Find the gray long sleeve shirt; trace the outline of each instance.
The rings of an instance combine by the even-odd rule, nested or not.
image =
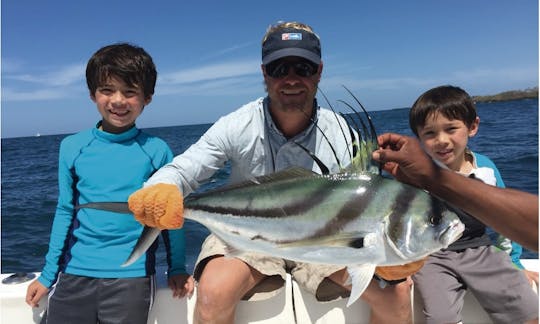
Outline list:
[[[313,121],[308,128],[293,138],[287,139],[274,124],[268,109],[268,97],[258,99],[219,119],[198,141],[159,170],[146,182],[145,186],[161,183],[177,184],[185,197],[207,180],[229,160],[231,166],[230,183],[235,183],[282,170],[292,166],[299,166],[320,173],[320,169],[314,161],[296,142],[313,152],[329,169],[332,174],[350,163],[350,135],[344,119],[330,110],[316,106]],[[336,152],[337,160],[332,151],[331,145]]]

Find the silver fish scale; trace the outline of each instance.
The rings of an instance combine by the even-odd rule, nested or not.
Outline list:
[[[340,179],[333,176],[315,176],[281,180],[259,184],[252,183],[234,189],[205,194],[186,198],[184,204],[185,208],[210,212],[228,214],[240,216],[253,216],[271,218],[277,218],[303,214],[307,211],[321,207],[321,203],[327,200],[329,193],[337,192],[342,193],[346,190],[354,194],[359,184],[356,178],[350,178],[346,180]]]
[[[213,198],[204,197],[184,203],[186,211],[192,210],[184,216],[209,226],[207,222],[218,222],[225,218],[232,231],[239,231],[245,227],[250,236],[256,236],[267,237],[269,241],[287,241],[291,239],[290,231],[295,232],[295,238],[299,235],[304,238],[311,237],[320,229],[325,227],[336,218],[336,213],[340,211],[342,206],[356,199],[358,183],[354,180],[348,181],[337,181],[332,177],[319,176],[310,178],[296,179],[294,183],[289,181],[279,184],[254,185],[251,189],[240,194],[236,192],[225,195],[221,193]],[[204,215],[205,220],[200,219],[200,215]],[[251,224],[254,226],[246,226],[246,222]],[[218,217],[217,221],[210,219]],[[213,206],[221,206],[219,209]],[[349,219],[353,215],[349,213]],[[279,238],[275,239],[276,234]]]

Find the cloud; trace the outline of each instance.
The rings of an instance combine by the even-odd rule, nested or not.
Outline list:
[[[482,69],[476,69],[456,71],[444,74],[437,74],[426,77],[422,75],[388,78],[359,78],[357,73],[348,73],[351,71],[333,69],[324,74],[321,83],[321,88],[326,92],[341,91],[342,84],[351,89],[361,89],[376,93],[402,93],[408,91],[415,94],[440,84],[453,84],[461,86],[474,94],[487,94],[496,89],[511,90],[522,87],[536,86],[538,81],[538,68],[523,68]],[[203,65],[193,68],[160,73],[156,90],[156,95],[170,95],[179,94],[189,96],[209,95],[214,96],[247,95],[259,93],[264,89],[259,59],[249,59]],[[20,62],[10,61],[8,71],[3,71],[2,101],[23,101],[50,100],[79,97],[87,92],[84,83],[85,64],[67,65],[56,70],[40,74],[18,73],[25,66]],[[222,51],[235,50],[231,48]]]
[[[262,74],[259,67],[261,62],[257,60],[249,60],[245,61],[238,61],[206,65],[191,69],[182,70],[168,73],[162,73],[158,79],[158,84],[156,88],[156,94],[165,95],[177,94],[190,95],[210,95],[215,96],[219,95],[244,94],[251,94],[262,90]]]
[[[8,73],[15,73],[21,69],[24,65],[24,63],[22,60],[14,58],[2,58],[2,62],[1,66],[2,72],[3,74]]]
[[[248,61],[243,61],[214,64],[203,66],[196,68],[161,74],[160,78],[158,78],[158,82],[160,82],[164,85],[185,84],[225,78],[231,78],[251,75],[260,74],[260,62],[255,60]]]
[[[62,99],[68,97],[72,92],[64,88],[55,88],[32,90],[27,91],[21,90],[15,90],[10,88],[2,87],[2,101],[32,101],[49,100]]]
[[[385,78],[379,78],[361,79],[353,77],[330,76],[322,79],[321,84],[323,88],[333,89],[340,88],[344,85],[352,89],[367,89],[379,91],[387,91],[399,89],[406,87],[420,87],[434,83],[434,78],[429,79],[424,77],[407,77]]]
[[[487,81],[496,79],[500,79],[511,82],[515,81],[532,80],[538,80],[538,67],[534,68],[530,67],[528,68],[512,68],[490,69],[475,69],[467,71],[457,71],[451,74],[454,79],[468,82],[475,81]]]
[[[8,74],[4,77],[9,80],[13,80],[30,83],[41,84],[49,86],[65,86],[70,85],[81,82],[84,79],[86,66],[82,64],[75,64],[62,67],[58,70],[44,73],[40,74]]]
[[[2,78],[2,101],[26,101],[53,100],[73,97],[78,96],[85,91],[84,81],[85,65],[79,64],[72,64],[61,67],[56,70],[52,70],[40,73],[30,73],[26,72],[27,68],[23,63],[16,60],[8,60],[8,67],[6,72],[3,65]]]
[[[210,93],[212,95],[227,95],[233,93],[250,93],[254,91],[260,91],[262,78],[259,68],[260,63],[257,59],[205,65],[195,68],[170,72],[160,73],[156,90],[157,94],[172,94],[201,95]],[[85,65],[73,64],[61,68],[56,71],[52,71],[41,74],[19,73],[12,73],[4,76],[2,96],[2,101],[22,101],[51,100],[79,96],[87,90],[84,84],[84,75]],[[71,85],[73,90],[67,91]]]
[[[466,85],[482,84],[486,87],[492,86],[501,87],[507,87],[507,90],[513,90],[514,84],[530,83],[530,87],[537,85],[538,76],[537,67],[533,68],[516,68],[486,69],[476,69],[464,71],[456,71],[443,75],[435,75],[428,77],[422,76],[418,76],[387,78],[376,78],[364,79],[348,76],[343,77],[336,74],[322,79],[321,85],[331,88],[341,87],[342,84],[352,88],[370,89],[380,91],[396,90],[406,88],[428,88],[437,85],[447,84]]]
[[[215,51],[210,54],[206,56],[201,58],[203,60],[209,59],[211,58],[220,57],[233,52],[236,52],[243,49],[257,44],[256,42],[246,42],[246,43],[235,45],[221,50]]]
[[[247,95],[251,95],[255,93],[260,93],[264,88],[262,84],[262,76],[255,76],[251,77],[240,77],[216,79],[212,80],[207,80],[203,82],[185,83],[160,86],[156,87],[156,95],[169,95],[178,94],[188,96],[214,96]]]

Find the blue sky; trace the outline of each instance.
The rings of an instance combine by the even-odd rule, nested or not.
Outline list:
[[[260,43],[267,26],[281,20],[297,20],[311,25],[321,38],[324,66],[321,88],[332,100],[347,98],[341,84],[351,89],[369,110],[376,110],[409,107],[421,93],[432,87],[444,84],[458,85],[473,95],[483,95],[538,86],[538,0],[528,0],[374,1],[191,1],[166,0],[152,2],[110,0],[68,1],[3,0],[1,12],[1,137],[10,137],[71,133],[94,126],[100,116],[89,98],[84,77],[86,62],[98,48],[115,42],[126,41],[142,46],[152,55],[159,74],[154,98],[137,122],[139,128],[208,123],[250,101],[265,94],[260,67]]]

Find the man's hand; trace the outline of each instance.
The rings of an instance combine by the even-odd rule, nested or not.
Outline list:
[[[135,192],[129,197],[128,202],[129,208],[133,213],[137,221],[145,225],[152,227],[156,227],[160,229],[173,229],[182,227],[183,223],[183,197],[180,191],[176,185],[160,183],[158,184],[146,187]]]
[[[378,137],[378,143],[380,147],[378,150],[374,151],[372,155],[373,159],[383,164],[383,169],[391,174],[398,180],[424,189],[436,180],[440,168],[436,166],[432,159],[425,153],[417,139],[407,136],[390,133],[386,133]]]
[[[168,278],[168,284],[169,288],[173,291],[173,298],[182,298],[185,296],[189,298],[193,295],[194,287],[194,281],[193,277],[187,274],[180,274],[178,275],[174,275]]]
[[[381,278],[388,280],[397,280],[405,278],[412,275],[420,270],[424,263],[425,259],[397,266],[382,266],[376,267],[375,274]]]

